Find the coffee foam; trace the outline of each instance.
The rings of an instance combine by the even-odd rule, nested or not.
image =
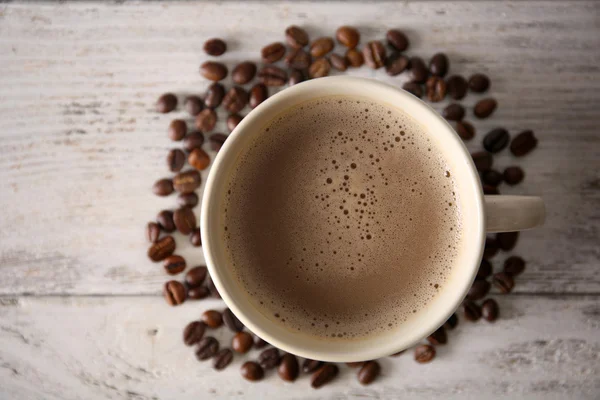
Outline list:
[[[228,182],[228,190],[223,210],[224,222],[222,234],[234,274],[247,292],[252,303],[267,316],[290,329],[316,336],[343,340],[371,335],[394,329],[427,305],[443,287],[453,267],[460,238],[460,210],[451,172],[427,133],[417,122],[400,110],[361,98],[332,96],[306,102],[287,110],[267,124],[240,156]]]

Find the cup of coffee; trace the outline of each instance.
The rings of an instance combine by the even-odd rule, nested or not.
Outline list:
[[[278,348],[303,357],[326,361],[347,362],[373,359],[407,349],[440,327],[460,304],[474,280],[482,255],[487,232],[512,231],[532,228],[544,222],[544,205],[540,197],[484,196],[471,156],[451,126],[427,105],[409,93],[373,80],[350,77],[328,77],[301,83],[276,94],[252,111],[233,131],[215,159],[206,184],[201,213],[201,226],[205,258],[213,281],[228,306],[251,331]]]

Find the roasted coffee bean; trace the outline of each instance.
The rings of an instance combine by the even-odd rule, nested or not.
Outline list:
[[[200,148],[196,148],[191,151],[188,157],[188,163],[193,167],[198,170],[203,170],[207,168],[210,163],[210,158],[208,154],[204,150]]]
[[[474,281],[466,297],[469,300],[479,300],[484,298],[488,293],[490,289],[491,285],[488,281],[483,279],[479,279]]]
[[[237,352],[241,354],[247,353],[252,347],[253,343],[253,339],[251,335],[247,332],[239,332],[235,334],[232,340],[232,348]]]
[[[274,63],[282,59],[285,54],[286,49],[283,43],[279,42],[274,42],[262,48],[261,55],[263,62],[270,64]]]
[[[189,299],[200,300],[198,299],[203,299],[209,296],[210,292],[208,288],[205,286],[199,286],[201,287],[193,288],[188,288],[187,295]]]
[[[239,332],[243,330],[244,326],[241,321],[237,318],[229,308],[228,308],[224,310],[222,315],[224,324],[232,331],[235,332]]]
[[[211,145],[211,149],[214,151],[218,152],[221,148],[225,142],[227,138],[227,135],[220,133],[214,133],[216,134],[212,134],[209,138],[209,141]]]
[[[457,326],[459,321],[457,316],[456,314],[452,314],[445,323],[444,326],[446,329],[450,329],[451,330],[455,328]]]
[[[471,155],[474,162],[475,166],[478,171],[483,171],[488,170],[492,167],[493,163],[493,158],[491,154],[485,151],[473,153]]]
[[[253,110],[255,108],[268,98],[268,89],[266,85],[262,83],[258,83],[252,87],[250,94],[250,98],[249,100],[250,106]]]
[[[485,75],[480,73],[476,73],[469,78],[468,85],[471,91],[478,93],[482,93],[488,90],[490,86],[490,82],[489,78]]]
[[[158,213],[156,218],[157,222],[163,231],[169,233],[175,232],[176,228],[173,218],[173,212],[168,210],[163,210]]]
[[[285,34],[287,43],[293,48],[301,48],[305,46],[309,43],[309,39],[308,35],[305,30],[297,26],[292,25],[285,29]]]
[[[222,370],[230,364],[233,359],[233,353],[230,349],[227,348],[219,350],[214,356],[213,359],[213,367],[217,370]]]
[[[328,75],[330,70],[330,65],[329,61],[325,58],[319,58],[314,61],[309,68],[309,74],[310,78],[319,78],[324,77]]]
[[[315,371],[320,368],[323,364],[323,362],[317,360],[305,359],[302,366],[302,371],[305,373],[311,373]]]
[[[274,368],[278,366],[280,362],[280,357],[279,350],[275,348],[270,348],[261,352],[258,357],[258,361],[261,366],[265,369],[270,369]]]
[[[191,321],[185,328],[183,334],[183,341],[187,346],[191,346],[199,342],[202,338],[205,332],[206,326],[203,322],[199,321]]]
[[[504,294],[510,293],[514,287],[514,280],[512,276],[504,272],[500,272],[492,275],[492,282],[499,291]]]
[[[366,63],[369,67],[374,69],[378,69],[384,66],[386,61],[386,50],[383,44],[379,41],[369,41],[363,49],[363,56]]]
[[[225,53],[227,49],[227,44],[221,39],[217,38],[213,38],[206,41],[203,48],[205,52],[209,55],[214,56],[219,56]]]
[[[465,319],[466,319],[473,322],[479,320],[481,316],[481,309],[477,304],[472,301],[468,300],[465,300],[462,306]]]
[[[483,258],[488,259],[492,258],[497,254],[499,250],[498,243],[495,238],[488,236],[486,239],[485,243],[484,248]]]
[[[364,63],[364,58],[362,52],[359,51],[355,49],[350,49],[346,52],[345,57],[348,61],[349,65],[356,68],[361,67]]]
[[[421,85],[417,83],[413,82],[407,82],[403,84],[402,88],[408,92],[419,98],[421,98],[423,94],[423,90]]]
[[[237,113],[243,109],[247,105],[248,101],[248,92],[239,86],[235,86],[230,89],[225,96],[223,100],[223,105],[228,112],[233,113]]]
[[[476,279],[480,280],[481,279],[485,279],[489,277],[492,273],[492,266],[490,262],[488,260],[482,259],[476,276]]]
[[[173,217],[174,222],[179,232],[185,235],[189,234],[196,228],[197,224],[196,217],[190,207],[181,207],[174,212]]]
[[[211,280],[209,280],[208,285],[208,287],[210,291],[212,296],[219,299],[221,298],[221,296],[213,281]]]
[[[313,374],[311,378],[311,386],[315,389],[319,388],[333,380],[339,373],[339,368],[334,364],[327,363],[322,366],[315,372]]]
[[[515,185],[519,183],[523,180],[524,176],[524,172],[520,167],[516,166],[512,166],[506,168],[503,173],[503,178],[506,183],[510,185]]]
[[[377,377],[380,374],[381,368],[377,361],[366,361],[362,366],[357,375],[358,381],[363,385],[367,385],[373,382]]]
[[[446,85],[445,81],[441,77],[433,76],[429,77],[426,83],[426,89],[427,97],[430,102],[440,102],[445,98],[446,94]],[[448,113],[448,108],[451,106],[458,106],[461,108],[463,107],[457,104],[456,104],[452,104],[444,109],[444,114]],[[448,114],[453,117],[457,117],[451,112]],[[443,116],[447,119],[451,119],[445,115]],[[463,110],[463,114],[460,119],[464,116],[464,108]]]
[[[356,28],[349,26],[340,26],[336,31],[336,38],[339,43],[348,48],[351,49],[355,48],[358,44],[360,40],[360,34]]]
[[[186,267],[186,262],[184,258],[180,256],[176,255],[172,255],[168,257],[163,261],[163,266],[166,273],[170,275],[174,275],[178,274],[183,271]]]
[[[203,132],[209,132],[214,129],[217,121],[217,115],[213,109],[207,108],[202,111],[196,116],[195,125],[197,129]]]
[[[410,65],[410,59],[406,56],[402,54],[398,53],[394,53],[389,57],[387,58],[386,63],[385,70],[386,68],[386,73],[390,76],[395,76],[405,71]]]
[[[425,83],[428,77],[428,71],[422,58],[418,57],[411,57],[410,62],[409,79],[411,82],[420,83],[420,84]]]
[[[225,95],[225,89],[223,85],[219,83],[212,83],[208,88],[205,96],[204,103],[206,107],[214,109],[220,105]]]
[[[195,193],[188,193],[186,194],[181,194],[177,196],[177,204],[181,207],[187,206],[193,208],[197,206],[199,201],[198,195]]]
[[[287,73],[280,68],[270,65],[262,68],[259,74],[259,78],[264,85],[269,86],[282,86],[286,84],[287,78]]]
[[[200,97],[193,95],[188,97],[187,97],[184,102],[184,106],[188,114],[192,116],[196,116],[204,107],[203,101]]]
[[[486,98],[477,102],[474,107],[474,114],[477,118],[482,119],[489,117],[495,110],[497,106],[496,100],[490,98]]]
[[[330,62],[333,67],[339,71],[346,71],[348,67],[347,60],[343,57],[335,53],[330,55]]]
[[[295,381],[299,374],[299,364],[297,359],[295,355],[287,353],[282,356],[281,361],[278,367],[278,374],[281,379],[285,381],[291,382]]]
[[[444,108],[442,114],[445,119],[452,121],[460,121],[464,118],[465,112],[465,110],[463,106],[459,104],[455,103],[450,104]]]
[[[504,265],[503,271],[507,274],[513,277],[519,275],[524,271],[525,267],[525,261],[521,257],[517,256],[511,256],[505,260]]]
[[[501,250],[505,251],[509,251],[513,249],[517,242],[519,235],[519,231],[515,232],[505,232],[497,233],[496,239]]]
[[[305,80],[304,74],[300,71],[298,70],[292,69],[289,71],[289,75],[288,86],[292,86],[301,82]]]
[[[194,170],[187,170],[189,171],[182,172],[176,175],[173,179],[173,186],[177,192],[185,194],[194,192],[201,184],[201,177],[198,171]]]
[[[506,148],[510,140],[510,136],[507,130],[503,128],[495,128],[486,134],[483,140],[483,145],[486,150],[492,153],[497,153]]]
[[[207,326],[213,329],[220,327],[223,323],[222,317],[221,313],[215,310],[207,310],[202,314],[201,319]]]
[[[264,376],[264,372],[262,368],[258,363],[251,361],[247,361],[242,365],[241,370],[241,374],[246,380],[251,381],[257,381],[261,380]]]
[[[230,132],[234,130],[236,126],[240,123],[243,118],[243,117],[238,114],[232,114],[227,117],[226,123],[227,127]],[[251,108],[254,108],[253,103],[252,95],[253,97],[252,90],[251,90],[249,103]]]
[[[171,140],[176,141],[183,139],[187,132],[187,126],[184,120],[178,119],[174,119],[170,124],[168,130],[168,136]]]
[[[499,313],[499,309],[498,305],[496,301],[492,299],[487,299],[483,302],[481,310],[482,310],[482,317],[489,322],[493,322],[498,319]]]
[[[391,47],[400,52],[405,51],[409,45],[409,41],[405,34],[398,30],[392,29],[387,31],[386,36],[387,42]]]
[[[427,363],[433,360],[436,354],[435,348],[431,345],[425,344],[415,347],[414,358],[418,363]]]
[[[211,358],[218,352],[219,348],[219,342],[215,338],[210,336],[206,336],[200,340],[196,349],[196,356],[198,360],[203,361]]]
[[[179,149],[171,149],[167,156],[167,165],[170,171],[175,172],[179,172],[183,167],[185,163],[186,157],[185,153]]]
[[[455,100],[460,100],[464,98],[467,92],[468,87],[468,83],[462,76],[458,75],[452,75],[447,80],[447,87],[449,96]]]
[[[472,124],[466,121],[459,121],[456,125],[456,130],[459,136],[464,140],[468,140],[472,139],[475,135],[475,129]]]
[[[177,104],[177,97],[171,93],[167,93],[160,96],[156,103],[156,111],[160,113],[168,113],[172,111],[176,108]]]
[[[482,187],[484,195],[496,195],[500,194],[498,188],[495,186],[484,184],[483,183]]]
[[[160,233],[160,227],[157,223],[153,222],[148,222],[146,228],[146,237],[148,241],[152,243],[156,243],[158,241]]]
[[[196,148],[201,148],[205,140],[205,139],[204,135],[200,132],[196,131],[189,134],[184,138],[183,142],[183,146],[186,151],[189,152]]]
[[[310,47],[310,52],[311,56],[315,58],[319,58],[324,56],[331,51],[334,47],[334,42],[332,38],[326,37],[320,37],[313,42]]]
[[[361,367],[366,363],[364,362],[347,362],[346,365],[351,368],[357,368]]]
[[[213,81],[219,81],[225,78],[228,74],[228,70],[226,66],[220,62],[206,61],[201,65],[200,69],[200,73],[207,79]]]
[[[499,185],[502,182],[503,178],[502,174],[496,170],[490,169],[491,170],[484,171],[482,172],[481,177],[483,182],[488,185],[495,186]]]
[[[532,130],[527,130],[518,134],[512,141],[510,145],[510,150],[512,154],[518,157],[524,156],[533,150],[537,145],[538,141],[534,134]]]
[[[239,84],[245,84],[251,81],[255,77],[257,70],[256,64],[250,61],[246,61],[239,64],[233,69],[232,74],[232,79],[234,83]]]
[[[176,246],[175,242],[172,236],[165,236],[152,245],[148,250],[148,256],[152,261],[156,262],[161,261],[174,253]]]
[[[429,70],[432,75],[440,77],[444,77],[447,73],[449,65],[449,61],[447,56],[443,53],[436,53],[431,59],[429,65]]]
[[[185,301],[186,297],[184,285],[177,281],[172,280],[167,282],[166,282],[163,288],[163,295],[165,299],[169,305],[174,306],[181,304]]]
[[[441,326],[429,336],[428,335],[427,340],[433,345],[442,345],[447,343],[447,334],[445,329],[444,326]]]
[[[254,346],[256,349],[260,349],[265,347],[268,343],[258,336],[256,334],[254,337]]]
[[[191,288],[195,288],[201,286],[204,282],[208,272],[206,266],[197,266],[192,268],[186,273],[185,278],[185,283]]]
[[[303,69],[307,69],[310,65],[312,60],[310,54],[300,48],[292,50],[286,57],[285,61],[287,65],[291,68],[303,70]]]
[[[170,179],[164,178],[155,182],[152,189],[154,194],[158,196],[167,196],[174,192],[173,181]]]

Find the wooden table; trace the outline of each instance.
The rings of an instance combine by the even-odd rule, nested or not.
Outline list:
[[[218,396],[229,398],[397,398],[401,399],[448,398],[600,399],[600,243],[600,3],[566,1],[501,3],[475,2],[311,3],[251,3],[0,4],[0,355],[0,399],[194,399]],[[479,148],[483,132],[502,125],[512,133],[532,128],[541,141],[537,151],[518,161],[505,152],[495,160],[499,168],[516,163],[526,170],[525,182],[513,188],[501,187],[503,193],[542,195],[547,202],[548,216],[545,228],[524,233],[514,253],[524,256],[529,264],[512,295],[494,295],[501,307],[501,319],[494,324],[461,322],[430,365],[417,365],[410,354],[382,360],[383,375],[376,384],[363,388],[344,365],[338,381],[318,391],[310,390],[307,376],[290,385],[270,373],[264,382],[252,384],[238,378],[242,356],[220,374],[195,360],[192,350],[181,343],[182,327],[207,308],[224,306],[219,300],[190,303],[170,309],[159,294],[166,277],[159,266],[148,262],[143,227],[161,209],[173,207],[174,199],[151,196],[151,183],[167,174],[164,159],[167,149],[175,146],[165,135],[167,123],[184,112],[158,115],[152,105],[160,94],[170,90],[181,96],[203,92],[207,84],[198,74],[204,40],[217,35],[228,40],[230,51],[222,58],[231,65],[246,59],[256,60],[262,45],[282,39],[284,28],[293,23],[307,27],[312,37],[332,34],[339,24],[359,26],[365,40],[382,37],[388,27],[404,28],[412,42],[410,52],[428,58],[436,51],[445,50],[451,59],[451,72],[467,75],[481,71],[493,78],[491,93],[501,104],[493,118],[477,124],[478,137],[467,145],[472,150]],[[204,263],[201,251],[186,246],[184,238],[178,238],[182,254],[193,264]],[[351,74],[376,77],[400,85],[404,78],[394,78],[363,68]],[[471,106],[480,97],[471,95],[463,103]],[[493,260],[498,269],[506,254]],[[224,329],[216,336],[230,340]]]

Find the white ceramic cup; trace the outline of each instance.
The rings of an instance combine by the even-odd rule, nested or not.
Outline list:
[[[368,360],[392,354],[412,346],[442,325],[457,308],[467,293],[477,273],[484,247],[486,232],[513,231],[532,228],[543,223],[545,214],[544,204],[540,198],[516,196],[483,196],[478,175],[469,152],[451,126],[428,105],[407,92],[374,80],[351,77],[328,77],[308,81],[286,89],[268,99],[247,115],[230,135],[214,161],[206,183],[200,218],[204,255],[212,279],[225,302],[246,327],[271,344],[287,352],[303,357],[325,361],[348,362]],[[357,96],[403,110],[421,124],[443,153],[443,157],[450,166],[459,195],[462,213],[462,235],[461,248],[452,273],[443,289],[428,305],[393,331],[363,338],[347,340],[320,338],[289,330],[276,322],[252,302],[230,268],[218,226],[224,222],[222,212],[227,179],[239,156],[257,133],[277,115],[302,102],[329,95]]]

